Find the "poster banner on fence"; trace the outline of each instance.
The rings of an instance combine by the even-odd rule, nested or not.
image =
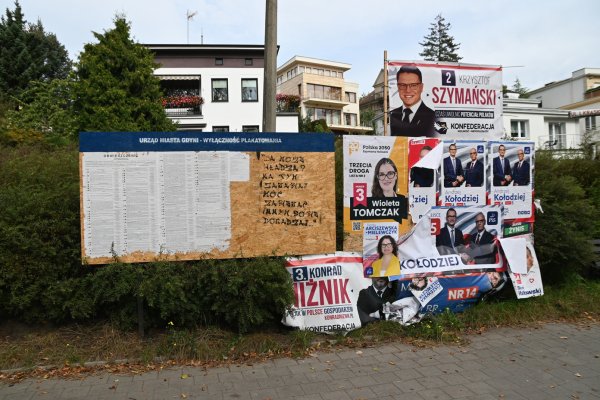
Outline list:
[[[459,273],[469,270],[495,270],[505,268],[502,256],[498,250],[497,238],[501,235],[501,207],[495,206],[473,206],[469,207],[435,207],[408,233],[400,238],[398,245],[398,256],[400,260],[401,276],[410,277],[427,275]]]
[[[408,187],[407,158],[408,143],[406,138],[400,138],[377,136],[343,136],[344,187],[344,250],[361,251],[363,246],[363,225],[367,222],[392,222],[398,224],[400,233],[406,232],[409,228],[408,220],[407,187]]]
[[[533,142],[489,142],[489,153],[488,162],[491,173],[489,178],[490,188],[490,204],[504,206],[503,216],[504,220],[519,219],[524,219],[530,222],[534,222],[533,203],[533,193],[534,187],[533,174],[535,166],[535,151]]]
[[[90,264],[108,263],[117,259],[122,262],[143,262],[159,260],[191,260],[203,258],[225,258],[330,252],[335,250],[335,220],[333,135],[328,134],[228,133],[163,132],[82,132],[80,136],[80,151],[82,254],[83,261]]]
[[[443,143],[443,157],[441,177],[442,177],[441,187],[440,204],[444,206],[462,206],[483,205],[487,205],[486,188],[486,147],[485,142],[479,141],[458,141],[454,142],[445,140]]]
[[[426,138],[419,139],[409,139],[409,147],[408,160],[410,172],[409,173],[409,210],[413,223],[417,223],[428,210],[437,204],[437,196],[439,188],[438,179],[438,173],[441,157],[442,148],[440,139]]]
[[[286,325],[316,332],[329,333],[335,333],[341,331],[348,331],[361,327],[361,321],[357,305],[360,291],[371,284],[371,279],[364,278],[361,253],[337,252],[333,254],[306,256],[299,258],[289,258],[286,263],[286,267],[293,281],[295,303],[285,315],[282,322]]]
[[[405,136],[414,137],[423,136],[450,139],[488,140],[501,138],[503,134],[502,109],[502,67],[493,66],[439,62],[417,61],[389,61],[388,66],[388,83],[390,90],[390,135],[395,136]]]
[[[509,275],[511,279],[518,299],[540,296],[544,294],[539,263],[535,252],[533,235],[529,234],[522,237],[525,242],[526,249],[525,253],[524,268],[515,268],[511,262],[509,265]]]

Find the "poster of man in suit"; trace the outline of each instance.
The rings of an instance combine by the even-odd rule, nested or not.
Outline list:
[[[504,212],[503,216],[506,223],[510,224],[513,219],[520,222],[529,221],[533,222],[533,200],[535,157],[535,148],[533,142],[513,142],[509,141],[501,142],[488,142],[488,168],[491,172],[491,176],[488,180],[490,187],[489,201],[491,205],[504,205]]]
[[[502,109],[502,67],[496,66],[467,64],[446,62],[410,61],[388,61],[387,66],[390,104],[389,109],[390,124],[388,133],[392,136],[425,137],[434,137],[453,140],[460,139],[499,140],[503,134]]]
[[[486,149],[485,142],[481,141],[461,140],[463,141],[450,141],[444,140],[443,147],[444,151],[443,155],[442,170],[441,174],[443,178],[440,196],[440,204],[446,206],[461,206],[482,205],[486,205],[486,189],[485,180],[486,172],[485,167]]]

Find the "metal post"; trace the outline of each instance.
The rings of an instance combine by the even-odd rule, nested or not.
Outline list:
[[[276,132],[276,74],[277,52],[277,0],[266,0],[265,37],[264,83],[263,92],[263,123],[262,132]]]

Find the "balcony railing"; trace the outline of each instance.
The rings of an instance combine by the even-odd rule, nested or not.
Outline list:
[[[165,108],[165,112],[168,117],[175,117],[198,116],[202,116],[202,106],[200,106],[185,108],[186,107],[174,108]]]
[[[600,143],[600,133],[599,129],[594,131],[589,131],[584,134],[569,134],[547,135],[538,137],[537,148],[543,150],[580,150],[585,141]]]

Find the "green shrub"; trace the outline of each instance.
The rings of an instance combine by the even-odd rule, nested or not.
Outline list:
[[[137,300],[140,296],[144,302],[146,327],[164,327],[169,320],[180,326],[192,326],[200,324],[226,324],[241,332],[280,320],[287,305],[294,301],[289,275],[285,269],[281,258],[268,258],[217,260],[203,260],[192,262],[162,262],[142,264],[115,264],[99,267],[81,266],[78,151],[72,147],[51,149],[39,146],[22,146],[17,148],[0,148],[0,204],[4,205],[0,218],[0,318],[9,317],[29,322],[61,322],[70,320],[81,321],[102,318],[107,318],[126,328],[134,327],[137,320]]]
[[[585,178],[572,176],[567,173],[579,174],[577,166],[582,165],[581,173],[595,174],[586,168],[590,167],[586,160],[562,160],[552,159],[548,154],[540,154],[536,162],[536,198],[540,198],[544,213],[536,213],[535,238],[535,243],[545,283],[562,282],[574,273],[580,272],[590,264],[593,258],[593,254],[590,241],[594,236],[598,222],[598,209],[586,195],[586,191],[582,183],[588,184]]]

